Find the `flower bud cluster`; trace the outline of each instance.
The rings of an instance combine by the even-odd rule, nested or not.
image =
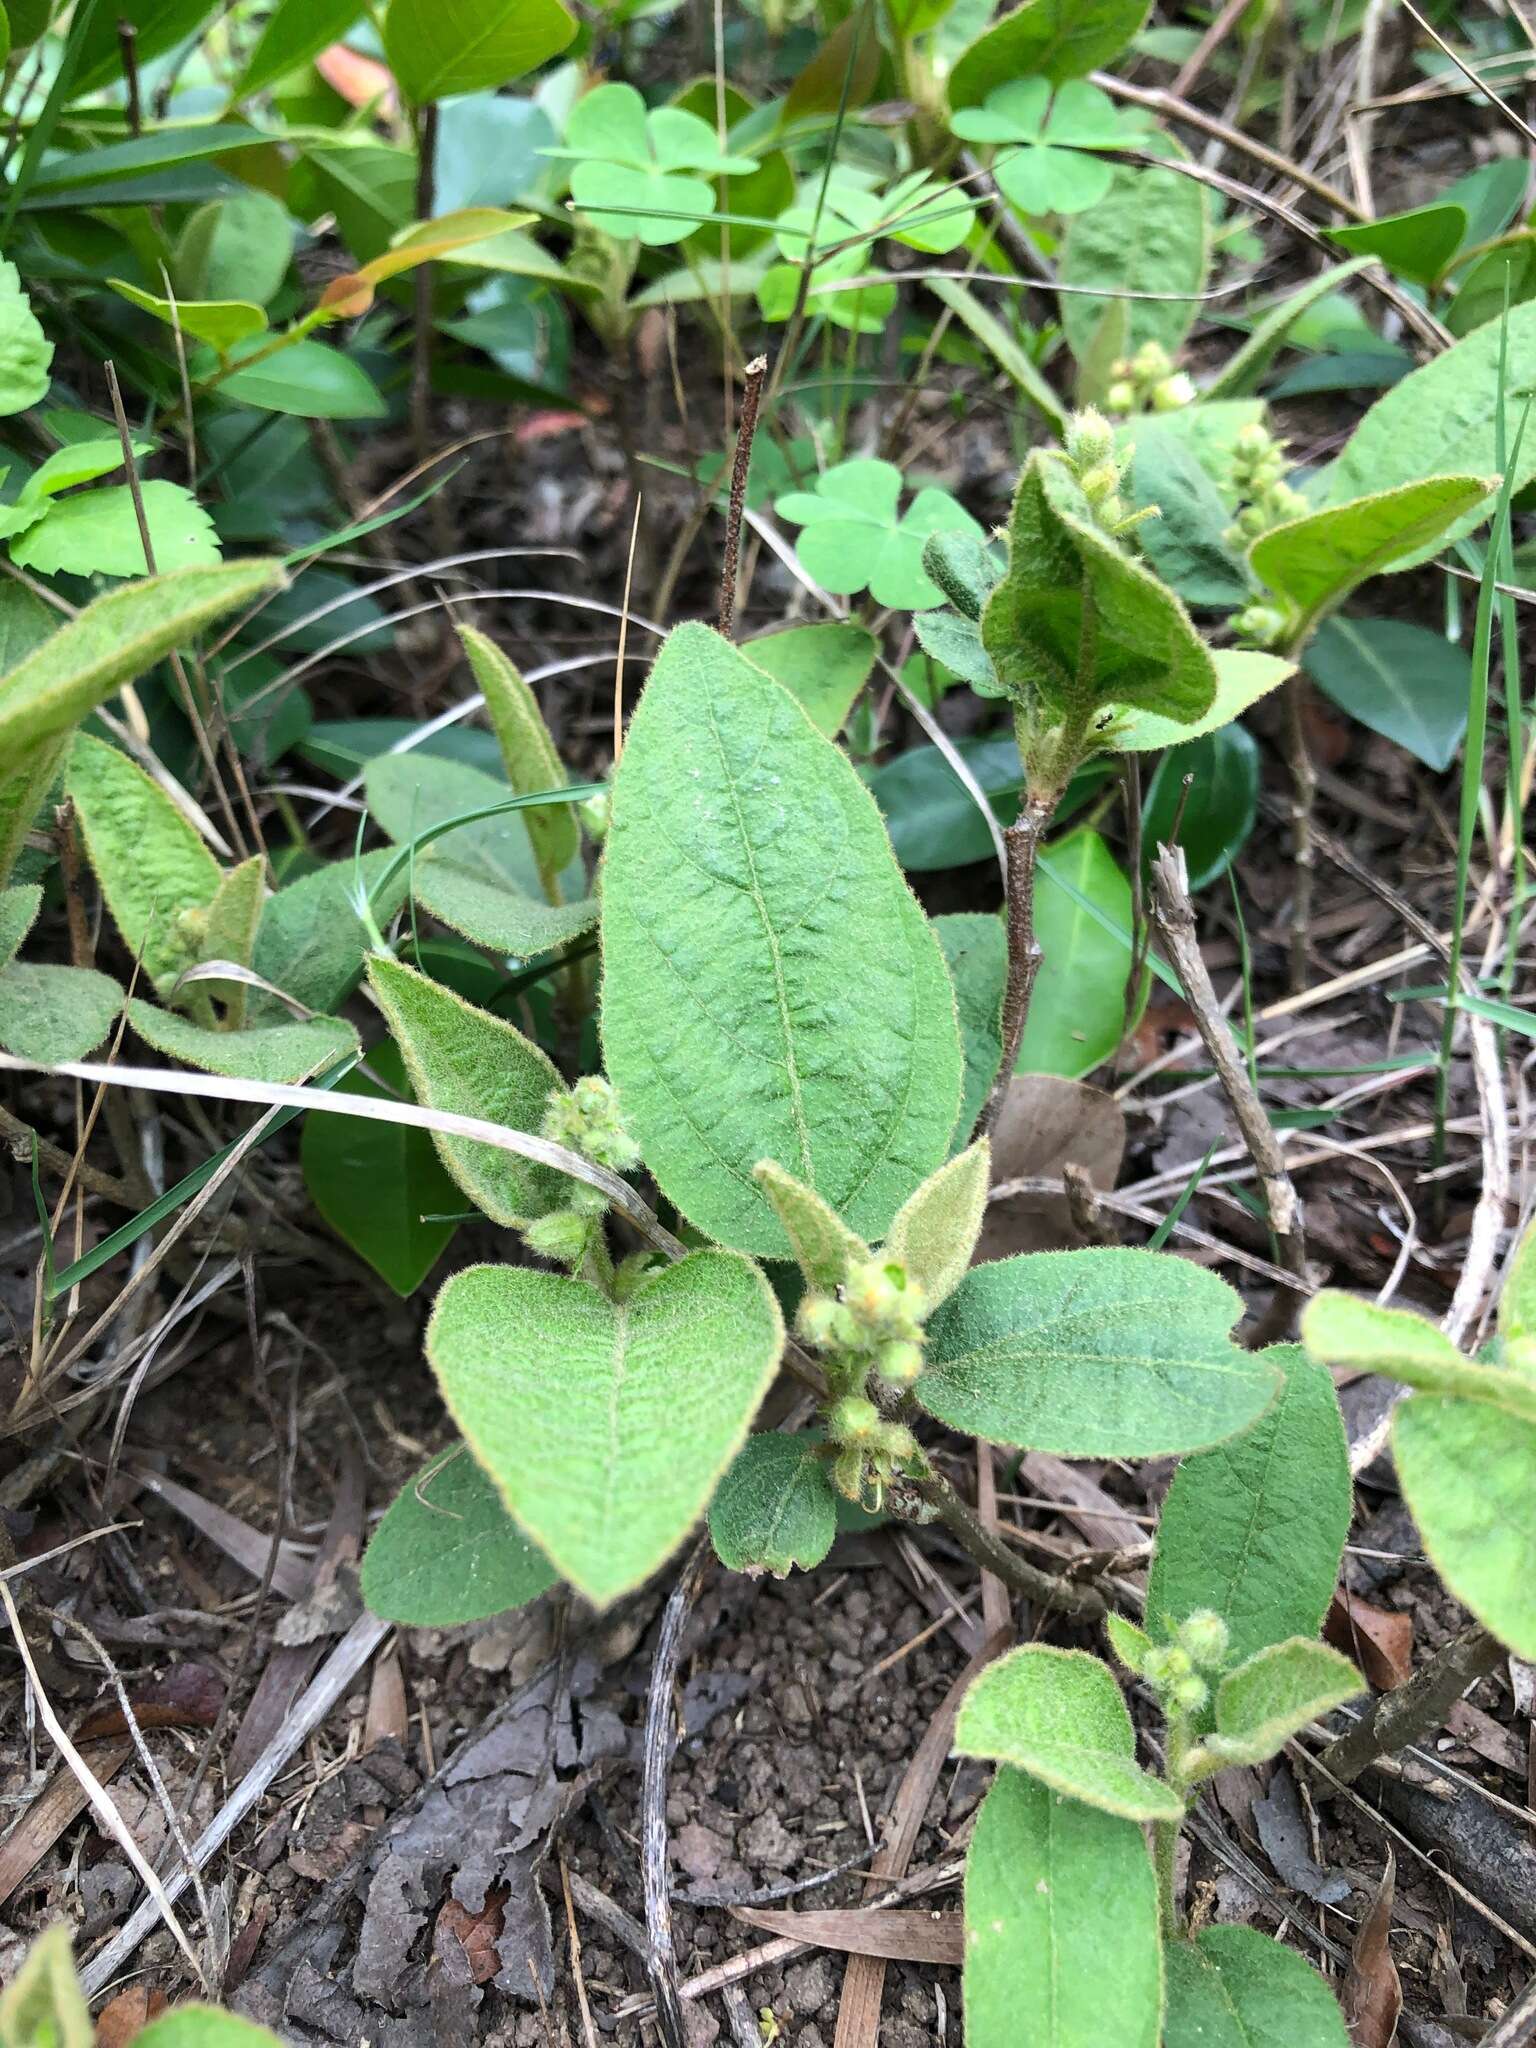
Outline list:
[[[1283,480],[1289,466],[1285,443],[1256,421],[1242,428],[1232,443],[1227,472],[1228,485],[1240,502],[1239,514],[1224,536],[1231,546],[1246,546],[1276,525],[1302,515],[1308,508],[1305,498]]]
[[[541,1135],[612,1171],[621,1171],[637,1164],[641,1153],[621,1118],[616,1092],[603,1076],[583,1076],[571,1090],[552,1089],[541,1128]],[[582,1263],[609,1205],[603,1190],[573,1178],[568,1184],[564,1206],[527,1225],[522,1233],[530,1248],[541,1256],[574,1269]]]
[[[1228,1626],[1213,1610],[1196,1610],[1176,1629],[1173,1642],[1150,1650],[1144,1660],[1143,1675],[1158,1694],[1170,1714],[1188,1715],[1206,1706],[1210,1695],[1209,1678],[1224,1669],[1230,1646]]]
[[[1192,380],[1185,372],[1175,370],[1167,350],[1155,341],[1148,341],[1131,357],[1117,360],[1111,367],[1112,381],[1105,395],[1105,402],[1112,412],[1128,414],[1138,410],[1149,410],[1160,413],[1178,410],[1191,404],[1198,395]]]
[[[1070,417],[1064,433],[1063,454],[1074,474],[1097,524],[1109,535],[1123,534],[1150,514],[1150,508],[1139,513],[1128,511],[1120,492],[1133,455],[1131,447],[1119,448],[1114,428],[1096,409],[1088,408]]]
[[[810,1347],[856,1361],[861,1371],[872,1370],[887,1387],[905,1391],[922,1371],[922,1321],[929,1309],[925,1292],[899,1262],[872,1256],[850,1259],[836,1296],[812,1292],[804,1297],[797,1316],[797,1332]]]

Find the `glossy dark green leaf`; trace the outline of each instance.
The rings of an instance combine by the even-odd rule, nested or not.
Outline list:
[[[1402,746],[1433,771],[1443,771],[1452,764],[1466,729],[1472,689],[1471,661],[1466,647],[1409,620],[1337,616],[1325,621],[1306,649],[1302,664],[1329,699],[1369,728]]]
[[[1191,888],[1202,889],[1225,873],[1244,846],[1256,822],[1260,782],[1260,756],[1257,744],[1243,727],[1231,723],[1214,732],[1168,750],[1159,763],[1145,794],[1142,824],[1143,844],[1150,859],[1159,843],[1169,842],[1178,819],[1178,842],[1186,854]],[[1185,778],[1191,778],[1186,797]]]
[[[406,1484],[383,1516],[364,1554],[360,1572],[363,1596],[373,1614],[405,1626],[445,1628],[480,1620],[526,1605],[555,1583],[558,1575],[509,1514],[493,1482],[464,1448],[433,1461]]]

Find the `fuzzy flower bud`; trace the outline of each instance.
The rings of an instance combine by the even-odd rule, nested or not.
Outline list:
[[[595,1074],[582,1077],[570,1091],[552,1090],[543,1125],[543,1135],[612,1170],[622,1170],[638,1164],[639,1150],[623,1123],[615,1091],[607,1080]]]
[[[523,1233],[527,1246],[537,1254],[556,1263],[572,1267],[579,1265],[585,1255],[591,1226],[589,1218],[569,1209],[553,1212],[527,1225]]]
[[[1284,636],[1287,623],[1284,615],[1274,606],[1255,602],[1235,616],[1232,622],[1234,630],[1240,638],[1260,648],[1276,646]]]
[[[839,1306],[833,1298],[824,1294],[808,1293],[803,1297],[796,1314],[796,1328],[802,1340],[815,1349],[825,1349],[831,1344]]]
[[[1136,402],[1136,388],[1128,378],[1116,378],[1109,386],[1105,394],[1105,404],[1111,412],[1123,414],[1131,412]]]
[[[1177,372],[1160,380],[1151,388],[1150,399],[1152,409],[1156,412],[1168,412],[1181,409],[1191,404],[1197,395],[1192,379],[1185,372]]]
[[[828,1433],[832,1440],[845,1446],[860,1446],[876,1441],[881,1425],[881,1418],[873,1403],[862,1395],[847,1395],[836,1402],[827,1417]]]
[[[1177,1640],[1198,1668],[1209,1671],[1220,1670],[1225,1663],[1229,1647],[1229,1629],[1221,1616],[1209,1609],[1199,1609],[1190,1614],[1177,1630]]]
[[[1169,1690],[1169,1698],[1178,1708],[1187,1713],[1197,1711],[1205,1706],[1209,1697],[1208,1687],[1199,1676],[1190,1675],[1178,1680]]]
[[[1092,408],[1086,408],[1068,421],[1064,437],[1065,450],[1069,459],[1086,478],[1086,473],[1100,465],[1113,463],[1115,449],[1114,430],[1099,412]]]
[[[882,1381],[896,1388],[907,1388],[919,1377],[923,1368],[923,1354],[920,1346],[912,1340],[899,1339],[889,1341],[882,1345],[876,1357],[875,1370]]]

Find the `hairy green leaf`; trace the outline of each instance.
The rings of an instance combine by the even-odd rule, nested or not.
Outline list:
[[[1137,2048],[1158,2048],[1162,2008],[1162,1957],[1155,1878],[1141,1826],[1055,1793],[1023,1772],[1001,1769],[978,1818],[966,1869],[964,1998],[967,2048]]]
[[[358,1049],[357,1036],[351,1025],[339,1018],[321,1017],[245,1030],[210,1030],[176,1013],[163,1010],[137,997],[128,1002],[129,1019],[137,1035],[161,1053],[207,1072],[272,1084],[295,1084]]]
[[[745,644],[741,650],[752,663],[774,678],[795,697],[820,733],[835,740],[873,667],[879,647],[866,626],[840,621],[778,629]]]
[[[1252,1927],[1211,1925],[1192,1940],[1169,1942],[1165,1954],[1167,2005],[1162,2048],[1349,2048],[1349,2037],[1337,2002],[1325,1983],[1293,1949]]]
[[[42,902],[42,889],[36,883],[0,890],[0,969],[9,964],[34,922]]]
[[[1393,1453],[1399,1479],[1428,1556],[1452,1593],[1494,1634],[1524,1659],[1536,1659],[1536,1422],[1491,1405],[1417,1393],[1394,1410],[1392,1433]]]
[[[1156,508],[1156,516],[1144,521],[1136,531],[1145,555],[1161,577],[1190,605],[1227,609],[1247,602],[1251,589],[1249,578],[1225,537],[1232,518],[1225,500],[1184,436],[1159,427],[1157,419],[1139,426],[1129,479],[1131,501],[1135,509]]]
[[[885,1253],[905,1266],[908,1276],[923,1288],[931,1309],[949,1297],[967,1270],[982,1227],[990,1179],[991,1147],[983,1138],[935,1171],[905,1202],[893,1221],[885,1243]]]
[[[770,1201],[797,1263],[811,1287],[829,1292],[841,1285],[848,1263],[867,1257],[867,1246],[851,1231],[823,1198],[771,1160],[763,1160],[753,1168],[754,1179]]]
[[[1361,583],[1377,574],[1406,567],[1438,549],[1455,532],[1466,530],[1468,515],[1497,489],[1498,477],[1450,475],[1427,478],[1342,503],[1336,502],[1270,529],[1255,541],[1248,555],[1252,567],[1265,584],[1294,608],[1304,631]]]
[[[508,812],[469,823],[433,841],[415,857],[412,873],[416,900],[434,915],[476,943],[526,958],[566,944],[596,922],[597,903],[580,895],[582,876],[566,874],[578,892],[576,900],[552,906],[544,895],[524,812]],[[510,799],[510,787],[468,766],[414,751],[377,757],[368,763],[365,784],[369,804],[386,832],[402,845],[452,817]]]
[[[499,744],[511,790],[520,795],[562,788],[569,778],[532,692],[520,672],[488,638],[469,626],[457,629],[486,702],[486,710]],[[580,851],[580,832],[572,806],[550,805],[530,809],[522,814],[542,876],[553,882]]]
[[[1021,473],[1009,521],[1009,566],[982,611],[981,638],[1007,694],[1026,702],[1038,696],[1056,713],[1086,720],[1100,707],[1126,705],[1191,722],[1208,712],[1215,699],[1216,679],[1211,657],[1177,597],[1140,561],[1099,526],[1078,484],[1062,460],[1037,449]]]
[[[1365,1682],[1347,1658],[1319,1641],[1297,1637],[1262,1649],[1222,1678],[1215,1700],[1215,1734],[1206,1739],[1205,1748],[1225,1763],[1252,1764],[1266,1761],[1309,1722],[1365,1690]]]
[[[305,1185],[318,1211],[332,1229],[402,1297],[410,1296],[430,1272],[455,1231],[464,1198],[443,1167],[426,1130],[320,1112],[305,1118],[299,1153]],[[349,1073],[338,1085],[341,1091],[380,1100],[411,1097],[403,1061],[396,1047],[387,1040],[369,1050],[368,1064],[384,1087],[362,1072]]]
[[[220,868],[191,823],[141,768],[111,744],[79,733],[70,754],[66,782],[93,870],[118,930],[158,992],[167,996],[180,973],[200,960],[207,912],[223,881]]]
[[[223,565],[175,570],[100,596],[0,675],[0,755],[9,758],[13,747],[68,730],[123,686],[212,623],[286,582],[281,563],[250,559]]]
[[[264,903],[252,961],[257,974],[312,1011],[331,1012],[346,999],[362,975],[369,938],[352,902],[356,876],[352,859],[344,859],[319,868],[278,890]],[[406,898],[407,878],[404,867],[380,893],[377,885],[394,854],[381,850],[364,855],[358,865],[362,887],[372,895],[375,916],[381,928],[387,927]],[[288,1014],[285,1007],[253,992],[251,1011],[265,1019]]]
[[[933,933],[895,864],[874,804],[847,760],[816,731],[787,692],[706,627],[681,626],[668,638],[634,718],[616,778],[603,876],[603,1032],[609,1068],[650,1168],[669,1197],[698,1228],[726,1244],[783,1257],[788,1240],[750,1170],[770,1157],[818,1192],[861,1237],[880,1237],[900,1203],[946,1155],[958,1102],[961,1060],[952,989]]]
[[[123,991],[110,977],[91,969],[14,961],[0,971],[0,1046],[16,1057],[48,1065],[85,1058],[101,1044],[122,1009]]]
[[[368,961],[368,983],[405,1060],[417,1101],[426,1106],[499,1123],[515,1130],[538,1134],[552,1092],[564,1092],[561,1077],[545,1053],[519,1030],[400,962],[377,954]],[[565,1177],[548,1167],[481,1143],[433,1131],[432,1140],[445,1168],[465,1194],[499,1224],[517,1228],[561,1205],[569,1190]]]
[[[1505,1269],[1498,1305],[1497,1325],[1509,1368],[1529,1376],[1536,1370],[1536,1224],[1527,1227]],[[0,958],[5,950],[0,942]]]
[[[1177,1820],[1183,1813],[1183,1800],[1175,1790],[1147,1774],[1135,1762],[1135,1733],[1119,1686],[1103,1661],[1085,1652],[1034,1645],[1012,1651],[986,1668],[965,1693],[957,1719],[954,1746],[958,1753],[1011,1764],[1067,1796],[1130,1820]]]
[[[1279,1375],[1270,1362],[1233,1344],[1229,1334],[1243,1306],[1235,1291],[1211,1273],[1171,1255],[1119,1247],[1018,1256],[974,1268],[927,1325],[928,1368],[917,1384],[917,1399],[937,1419],[994,1442],[1045,1450],[1069,1457],[1146,1457],[1199,1448],[1232,1436],[1262,1415],[1278,1392]]]
[[[806,1438],[772,1432],[748,1436],[719,1484],[709,1510],[709,1527],[716,1553],[729,1570],[785,1578],[795,1566],[808,1571],[823,1562],[837,1534],[837,1499],[831,1488],[825,1462]]]
[[[1180,1464],[1167,1494],[1159,1522],[1147,1592],[1146,1627],[1156,1641],[1167,1643],[1183,1620],[1198,1610],[1214,1611],[1227,1625],[1232,1658],[1242,1660],[1279,1640],[1317,1635],[1332,1596],[1353,1506],[1345,1432],[1331,1374],[1290,1345],[1261,1354],[1284,1374],[1274,1407],[1241,1434]]]
[[[1500,438],[1497,430],[1503,322],[1495,318],[1396,383],[1371,407],[1324,478],[1327,500],[1335,504],[1444,474],[1493,476],[1499,469]],[[1512,446],[1536,375],[1536,301],[1514,307],[1507,322],[1507,370],[1503,399],[1503,443]],[[1536,475],[1536,435],[1524,435],[1513,485],[1518,492]],[[1475,507],[1437,537],[1441,547],[1472,530],[1483,513]]]
[[[56,1921],[34,1941],[23,1962],[0,1993],[0,2048],[91,2048],[96,2034],[73,1962],[68,1925]]]
[[[1095,208],[1071,218],[1060,256],[1059,275],[1063,284],[1150,295],[1113,301],[1075,290],[1062,298],[1061,321],[1070,349],[1080,364],[1088,360],[1106,307],[1116,304],[1125,308],[1126,335],[1118,354],[1131,354],[1151,340],[1175,355],[1194,322],[1209,272],[1211,249],[1209,196],[1205,185],[1170,166],[1133,167],[1121,165],[1107,195]],[[1188,298],[1169,296],[1187,290]]]
[[[955,1127],[955,1142],[965,1143],[1000,1068],[1002,1056],[1001,1005],[1007,966],[1007,940],[1000,917],[988,914],[958,913],[936,917],[933,925],[954,983],[964,1060],[961,1108]]]
[[[698,1251],[645,1279],[623,1303],[612,1302],[582,1281],[526,1268],[475,1266],[457,1274],[443,1287],[427,1330],[427,1352],[445,1401],[476,1457],[492,1476],[511,1512],[570,1582],[601,1607],[638,1585],[675,1550],[706,1506],[717,1481],[742,1442],[777,1364],[784,1334],[777,1304],[760,1270],[737,1253]]]
[[[1397,1373],[1400,1367],[1409,1366],[1413,1384],[1425,1384],[1425,1375],[1460,1371],[1465,1361],[1449,1338],[1423,1315],[1407,1310],[1387,1307],[1335,1290],[1324,1290],[1309,1303],[1301,1318],[1301,1337],[1310,1356],[1328,1366],[1349,1367],[1357,1371]]]
[[[484,1619],[528,1604],[557,1581],[556,1572],[509,1515],[491,1479],[463,1449],[434,1460],[404,1486],[382,1518],[364,1554],[360,1573],[363,1598],[373,1613],[404,1626],[446,1628]]]
[[[259,2025],[224,2010],[197,2003],[177,2005],[134,2036],[134,2048],[282,2048],[280,2037]]]
[[[558,0],[391,0],[384,21],[384,53],[405,97],[420,105],[452,95],[500,88],[563,50],[576,33],[576,23]]]
[[[1154,1648],[1153,1640],[1146,1632],[1123,1616],[1111,1611],[1105,1615],[1105,1629],[1115,1656],[1134,1675],[1141,1675],[1144,1669],[1147,1653]]]
[[[265,861],[257,854],[222,876],[219,886],[208,905],[201,947],[201,962],[225,961],[247,968],[251,967],[255,939],[265,896]],[[244,1022],[248,984],[234,980],[219,986],[223,1012],[222,1023],[226,1029],[239,1029]]]

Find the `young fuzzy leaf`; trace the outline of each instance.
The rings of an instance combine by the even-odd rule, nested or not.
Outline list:
[[[945,1158],[958,1104],[961,1062],[953,994],[934,934],[897,868],[874,803],[845,757],[820,735],[788,693],[707,627],[686,624],[668,638],[634,717],[617,775],[603,873],[603,1033],[609,1069],[650,1169],[667,1195],[702,1232],[739,1248],[784,1257],[789,1241],[750,1169],[766,1155],[818,1192],[861,1237],[882,1236],[901,1201]]]
[[[957,1753],[1010,1764],[1074,1799],[1129,1820],[1177,1820],[1183,1813],[1183,1801],[1178,1793],[1135,1764],[1135,1733],[1119,1686],[1103,1661],[1082,1651],[1030,1646],[1012,1651],[988,1667],[970,1686],[960,1707],[953,1744]]]
[[[1097,1248],[1025,1255],[974,1267],[926,1326],[928,1366],[915,1389],[921,1405],[942,1422],[992,1442],[1049,1451],[1065,1457],[1146,1457],[1199,1448],[1232,1436],[1258,1419],[1276,1396],[1280,1377],[1271,1362],[1233,1344],[1229,1334],[1241,1312],[1241,1300],[1224,1281],[1184,1260],[1143,1250]]]
[[[280,562],[244,559],[236,563],[182,569],[134,583],[94,600],[0,677],[0,756],[9,760],[14,747],[68,730],[113,694],[206,627],[287,582]]]
[[[1506,1268],[1498,1306],[1498,1326],[1509,1368],[1529,1376],[1536,1371],[1536,1224],[1527,1229]]]
[[[1336,1999],[1316,1972],[1291,1948],[1254,1928],[1212,1925],[1191,1940],[1169,1942],[1165,1952],[1167,2003],[1162,2048],[1349,2048],[1349,2036]]]
[[[39,810],[56,779],[69,744],[69,734],[62,734],[17,749],[13,758],[0,770],[0,884],[9,878],[22,851]]]
[[[1009,521],[1009,567],[984,605],[981,636],[1004,690],[1025,702],[1037,696],[1056,713],[1086,720],[1098,709],[1122,705],[1193,723],[1211,709],[1217,692],[1213,660],[1177,597],[1119,542],[1101,530],[1074,477],[1059,458],[1037,449],[1021,473]]]
[[[200,961],[207,910],[224,881],[220,867],[188,820],[142,769],[114,746],[81,733],[75,739],[67,768],[66,785],[98,884],[127,949],[138,958],[157,992],[167,997],[180,974]]]
[[[1295,608],[1303,632],[1371,576],[1408,566],[1439,548],[1499,488],[1497,476],[1450,475],[1427,478],[1310,512],[1272,528],[1253,543],[1248,555],[1253,572],[1273,591]]]
[[[1123,1616],[1112,1611],[1105,1616],[1105,1628],[1114,1654],[1121,1664],[1134,1675],[1140,1675],[1144,1669],[1147,1653],[1154,1648],[1152,1638],[1136,1625]]]
[[[1316,1637],[1332,1597],[1353,1504],[1345,1431],[1331,1374],[1294,1347],[1277,1347],[1261,1355],[1284,1374],[1275,1406],[1241,1435],[1184,1461],[1174,1475],[1160,1518],[1147,1592],[1147,1629],[1155,1641],[1168,1643],[1181,1622],[1199,1609],[1216,1613],[1228,1627],[1231,1657],[1239,1661],[1287,1637]]]
[[[6,966],[14,956],[34,922],[42,903],[41,885],[29,884],[0,891],[0,968]]]
[[[1393,1453],[1399,1480],[1428,1556],[1452,1593],[1494,1634],[1525,1660],[1536,1659],[1536,1421],[1492,1405],[1417,1393],[1394,1410],[1392,1429]]]
[[[706,1506],[717,1481],[742,1442],[778,1362],[784,1336],[778,1305],[760,1269],[736,1253],[698,1251],[645,1279],[622,1305],[571,1278],[530,1269],[477,1265],[453,1276],[442,1290],[427,1330],[426,1349],[444,1399],[473,1453],[493,1478],[511,1512],[565,1577],[599,1607],[638,1585],[675,1550]]]
[[[1310,1301],[1301,1318],[1301,1336],[1309,1356],[1325,1365],[1403,1377],[1415,1385],[1434,1386],[1437,1375],[1457,1376],[1467,1364],[1450,1339],[1434,1324],[1415,1312],[1382,1306],[1339,1291],[1326,1290]]]
[[[1365,1682],[1349,1660],[1323,1643],[1298,1637],[1264,1648],[1221,1680],[1215,1703],[1215,1734],[1206,1738],[1205,1749],[1224,1764],[1257,1764],[1276,1754],[1288,1739],[1316,1718],[1365,1690]]]
[[[721,1480],[709,1510],[709,1531],[718,1557],[729,1570],[785,1578],[795,1566],[808,1571],[823,1562],[837,1534],[837,1499],[830,1485],[826,1465],[805,1437],[772,1432],[749,1436]]]
[[[202,945],[202,961],[227,961],[250,968],[265,896],[265,864],[260,856],[253,856],[224,875],[208,906]],[[239,1029],[245,1017],[248,984],[232,981],[219,987],[226,1029]]]
[[[1155,1878],[1140,1825],[1061,1796],[1020,1771],[1001,1769],[979,1813],[966,1871],[964,1997],[967,2048],[1152,2048],[1158,2048],[1162,2007],[1162,1957]]]
[[[461,1450],[444,1460],[436,1459],[404,1486],[381,1520],[363,1556],[360,1571],[362,1596],[373,1613],[400,1625],[445,1628],[482,1620],[526,1605],[557,1582],[557,1573],[511,1518],[494,1485],[474,1459]]]
[[[762,1160],[753,1168],[753,1178],[766,1194],[783,1229],[793,1255],[810,1287],[829,1292],[840,1286],[849,1262],[867,1257],[867,1247],[822,1198],[771,1160]]]
[[[576,898],[556,906],[547,901],[526,820],[531,813],[511,811],[478,819],[432,841],[416,855],[412,871],[416,899],[426,909],[476,944],[527,958],[567,943],[593,925],[599,912],[595,900],[580,896],[585,877],[567,872],[562,881],[574,884]],[[513,793],[508,785],[463,764],[413,751],[379,756],[367,765],[365,785],[369,806],[388,835],[402,846],[447,820],[509,799]]]
[[[1326,500],[1336,505],[1423,479],[1449,475],[1492,475],[1499,470],[1502,449],[1515,443],[1526,400],[1536,376],[1536,300],[1511,308],[1507,323],[1495,317],[1399,380],[1368,410],[1325,477]],[[1521,491],[1536,475],[1536,435],[1524,435],[1511,487]],[[1476,506],[1439,536],[1440,547],[1472,530],[1482,513]],[[1502,441],[1497,418],[1503,404]]]
[[[243,1030],[212,1030],[137,997],[128,1003],[129,1020],[138,1036],[159,1052],[201,1070],[234,1078],[281,1085],[299,1082],[358,1049],[357,1033],[341,1018],[321,1017]]]
[[[112,979],[92,969],[15,961],[0,970],[0,1047],[16,1057],[48,1065],[85,1058],[101,1044],[122,1009],[123,991]]]
[[[486,702],[486,709],[499,745],[511,788],[517,795],[562,788],[569,779],[534,696],[519,670],[486,636],[471,627],[461,626],[458,633]],[[573,807],[552,805],[531,809],[522,814],[542,875],[553,879],[579,854],[580,834]]]
[[[564,1092],[561,1077],[545,1053],[517,1029],[400,962],[376,954],[368,963],[368,983],[403,1055],[417,1101],[425,1106],[493,1121],[515,1130],[538,1134],[552,1092]],[[443,1165],[464,1193],[496,1222],[515,1229],[562,1205],[570,1190],[567,1179],[552,1168],[471,1140],[433,1131],[432,1139]]]
[[[68,1927],[60,1921],[47,1928],[33,1944],[22,1963],[0,1995],[0,2048],[91,2048],[97,2035],[75,1970]]]
[[[990,1180],[990,1144],[983,1138],[937,1170],[904,1204],[893,1221],[885,1243],[885,1253],[905,1266],[908,1277],[922,1285],[931,1309],[949,1297],[966,1273],[982,1226]]]

